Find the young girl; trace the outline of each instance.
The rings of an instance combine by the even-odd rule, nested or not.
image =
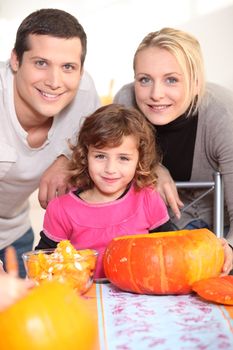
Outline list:
[[[96,249],[99,254],[95,278],[105,277],[102,265],[102,256],[107,245],[114,237],[132,234],[142,234],[161,230],[165,231],[170,230],[169,218],[166,206],[159,194],[155,189],[157,175],[155,169],[159,161],[159,157],[156,149],[154,133],[153,129],[137,109],[128,109],[120,105],[113,104],[100,108],[90,116],[86,118],[79,132],[77,145],[72,147],[73,153],[70,167],[73,172],[72,183],[77,189],[71,191],[67,194],[50,201],[45,214],[43,230],[40,241],[36,249],[56,247],[57,243],[62,240],[67,239],[78,249],[89,248]]]

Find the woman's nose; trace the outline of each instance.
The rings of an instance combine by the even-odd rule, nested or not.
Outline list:
[[[158,100],[162,99],[164,96],[164,87],[162,83],[160,82],[154,82],[154,83],[151,87],[150,97],[155,100],[157,101]]]

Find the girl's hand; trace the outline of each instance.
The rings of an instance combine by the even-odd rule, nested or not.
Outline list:
[[[0,311],[8,307],[14,303],[19,299],[25,296],[28,292],[35,284],[33,281],[19,278],[18,275],[18,264],[17,257],[15,249],[11,246],[8,246],[5,253],[6,273],[2,266],[2,261],[0,264]]]
[[[167,206],[170,206],[175,216],[179,219],[181,218],[180,208],[182,208],[184,204],[182,202],[179,197],[175,182],[173,180],[169,172],[164,166],[160,165],[159,165],[156,170],[158,176],[157,183],[157,189],[161,196],[164,200]]]
[[[232,249],[224,238],[220,238],[220,240],[224,249],[224,257],[225,255],[224,264],[222,270],[221,276],[228,275],[229,273],[233,268],[233,251]]]
[[[34,285],[34,282],[30,280],[24,280],[13,276],[1,270],[0,275],[0,312],[14,303],[19,299],[25,296],[28,292]]]

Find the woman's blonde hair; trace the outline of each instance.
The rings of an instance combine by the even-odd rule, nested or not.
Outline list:
[[[134,177],[134,185],[137,190],[141,188],[155,184],[157,179],[156,168],[160,160],[160,157],[157,151],[153,126],[147,120],[137,109],[132,108],[128,109],[121,105],[115,104],[112,104],[98,108],[92,115],[85,118],[78,135],[77,146],[71,146],[73,152],[70,164],[70,169],[74,171],[71,180],[71,184],[82,189],[88,189],[93,187],[93,183],[88,171],[88,149],[90,145],[100,149],[106,147],[118,147],[122,142],[124,136],[134,135],[139,155],[139,159]]]
[[[184,103],[189,109],[189,114],[197,111],[205,91],[205,83],[204,64],[200,45],[196,38],[185,32],[177,29],[169,28],[164,28],[159,31],[149,33],[142,41],[135,52],[133,64],[135,70],[136,57],[138,53],[146,48],[155,47],[165,49],[171,53],[176,59],[181,68],[184,75],[186,95],[185,96]]]

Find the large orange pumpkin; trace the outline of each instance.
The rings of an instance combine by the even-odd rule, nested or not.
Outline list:
[[[106,276],[111,282],[122,290],[146,294],[185,294],[191,292],[191,287],[194,282],[206,278],[220,275],[224,260],[224,251],[221,243],[212,232],[206,229],[199,229],[197,230],[187,230],[140,235],[135,235],[119,237],[112,240],[106,250],[103,261]]]
[[[41,285],[35,288],[24,298],[20,300],[15,304],[0,313],[0,349],[5,350],[90,350],[94,348],[96,333],[94,321],[88,312],[82,299],[67,285],[54,281],[52,282],[45,282]]]

